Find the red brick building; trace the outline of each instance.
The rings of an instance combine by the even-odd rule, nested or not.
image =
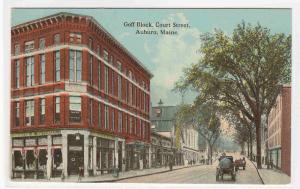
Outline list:
[[[34,178],[76,175],[83,169],[84,176],[110,173],[114,167],[122,171],[127,169],[146,168],[150,166],[149,150],[150,136],[149,106],[150,96],[150,81],[152,74],[128,51],[93,18],[88,16],[66,13],[60,13],[21,24],[11,28],[11,122],[12,154],[12,177]]]
[[[274,167],[281,169],[285,173],[290,176],[291,172],[291,86],[282,86],[279,94],[276,100],[276,102],[269,114],[268,119],[268,140],[267,138],[268,146],[268,150],[269,158],[273,163]]]

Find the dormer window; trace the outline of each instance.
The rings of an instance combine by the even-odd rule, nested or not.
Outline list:
[[[27,41],[29,42],[25,42],[25,53],[26,53],[30,52],[34,50],[34,41]]]
[[[76,43],[74,44],[79,43],[81,43],[82,39],[81,33],[70,33],[70,37],[69,35],[70,39],[69,38],[70,43]]]

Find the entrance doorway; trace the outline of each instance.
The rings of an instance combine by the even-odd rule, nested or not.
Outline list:
[[[83,149],[84,145],[83,140],[84,139],[83,135],[77,134],[73,135],[68,135],[68,175],[77,175],[79,174],[79,170],[80,166],[82,169],[84,165],[84,153]]]

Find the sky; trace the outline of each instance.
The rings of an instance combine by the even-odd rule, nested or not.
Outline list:
[[[87,9],[12,9],[11,22],[13,26],[35,19],[60,12],[67,12],[87,15],[93,17],[140,61],[151,71],[154,76],[151,80],[151,103],[155,107],[161,98],[165,105],[178,105],[182,100],[180,94],[173,92],[174,84],[183,74],[183,69],[198,61],[200,57],[199,49],[201,44],[200,35],[207,32],[213,32],[215,28],[223,30],[225,33],[230,35],[236,26],[243,21],[255,25],[259,23],[263,26],[269,28],[272,33],[280,33],[291,34],[292,28],[292,11],[289,9]],[[137,35],[135,30],[148,28],[125,27],[123,23],[137,22],[137,21],[154,23],[158,22],[163,23],[188,23],[190,27],[186,28],[170,28],[177,31],[177,35]],[[183,99],[185,103],[192,103],[197,93],[190,92],[185,95]],[[161,29],[155,28],[158,32]]]

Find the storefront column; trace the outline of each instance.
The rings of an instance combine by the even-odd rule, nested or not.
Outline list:
[[[125,153],[125,141],[126,140],[122,141],[122,169],[124,172],[126,168]]]
[[[86,178],[89,174],[88,173],[88,157],[89,149],[88,151],[89,145],[89,140],[88,136],[89,136],[88,134],[84,134],[84,175]]]
[[[62,157],[63,165],[63,169],[62,173],[63,171],[64,176],[68,176],[68,141],[67,137],[68,139],[67,135],[68,137],[67,133],[62,133]]]
[[[148,151],[148,168],[151,168],[152,164],[151,151],[151,146],[149,146]]]
[[[116,138],[115,141],[114,145],[115,143],[115,149],[114,153],[115,153],[114,157],[115,157],[114,163],[114,167],[117,168],[118,168],[118,138]]]
[[[48,135],[47,138],[47,146],[48,144],[47,151],[47,169],[46,167],[47,175],[47,179],[49,180],[51,176],[52,168],[52,157],[51,150],[52,144],[51,135]]]
[[[92,156],[93,160],[92,158],[93,165],[92,163],[93,171],[93,175],[96,175],[96,168],[97,164],[96,160],[97,154],[96,155],[97,151],[97,137],[93,137],[93,153],[92,151],[93,157]]]

